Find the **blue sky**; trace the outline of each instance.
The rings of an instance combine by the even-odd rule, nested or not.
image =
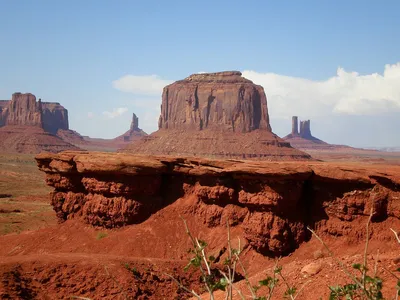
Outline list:
[[[400,126],[400,89],[396,83],[400,82],[400,1],[394,1],[233,1],[73,1],[12,1],[0,0],[0,99],[9,99],[14,91],[31,92],[44,101],[60,101],[69,111],[71,128],[85,135],[110,138],[125,132],[129,127],[132,111],[139,115],[141,127],[148,132],[156,130],[161,94],[160,86],[202,71],[240,70],[253,81],[265,87],[273,131],[282,136],[290,132],[290,116],[297,113],[301,119],[310,118],[314,135],[328,142],[364,146],[400,146],[400,137],[397,130]]]

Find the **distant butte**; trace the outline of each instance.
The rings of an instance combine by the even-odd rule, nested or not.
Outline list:
[[[293,148],[286,142],[273,133],[270,124],[266,96],[263,88],[242,76],[241,72],[235,71],[195,74],[165,87],[162,95],[161,114],[159,120],[159,131],[130,144],[120,151],[147,154],[155,154],[189,156],[198,156],[218,158],[254,159],[270,160],[293,159],[299,160],[310,159],[309,155]]]
[[[148,136],[146,132],[139,128],[139,118],[133,112],[130,128],[127,132],[113,139],[94,138],[87,136],[83,136],[75,131],[69,130],[59,130],[57,134],[59,136],[63,139],[85,150],[114,152],[131,142],[139,139],[144,136]]]
[[[21,153],[38,153],[42,151],[57,152],[65,150],[77,150],[79,148],[54,135],[60,129],[68,130],[68,111],[58,103],[46,102],[36,101],[36,97],[32,94],[14,93],[11,100],[0,100],[0,138],[1,142],[0,147],[0,152]]]
[[[114,139],[114,140],[118,141],[129,142],[137,140],[141,137],[143,136],[147,136],[147,133],[143,131],[143,130],[139,128],[139,119],[134,112],[132,115],[132,121],[130,127],[130,129],[122,135]]]
[[[298,116],[292,116],[292,129],[291,133],[284,137],[283,139],[291,144],[292,147],[305,151],[311,154],[315,157],[315,151],[329,151],[334,152],[343,151],[347,152],[351,150],[353,154],[355,151],[360,152],[364,152],[368,150],[356,148],[344,145],[330,144],[315,137],[311,133],[310,120],[298,121]],[[300,123],[300,130],[298,130],[299,125]]]
[[[310,120],[300,121],[300,131],[298,130],[299,124],[297,116],[292,116],[292,129],[291,133],[284,137],[283,139],[289,142],[293,147],[301,149],[318,148],[325,148],[332,147],[335,145],[331,145],[315,137],[311,133],[310,124]]]

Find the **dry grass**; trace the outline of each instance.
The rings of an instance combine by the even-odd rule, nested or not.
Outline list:
[[[9,196],[0,198],[0,235],[12,233],[19,233],[25,230],[32,230],[47,226],[56,222],[49,200],[48,195],[51,190],[45,183],[43,173],[39,171],[33,155],[19,154],[0,154],[0,194],[7,194]]]

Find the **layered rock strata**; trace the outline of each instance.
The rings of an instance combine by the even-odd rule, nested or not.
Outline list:
[[[58,103],[41,102],[40,98],[37,102],[35,96],[32,94],[13,93],[11,101],[0,101],[0,138],[1,142],[0,147],[0,152],[21,153],[38,153],[42,151],[58,152],[65,150],[78,150],[79,148],[63,140],[55,135],[58,130],[68,130],[68,111]]]
[[[46,173],[46,183],[54,188],[51,197],[51,202],[60,221],[71,219],[82,219],[88,224],[110,228],[143,222],[151,215],[179,199],[184,199],[188,206],[185,210],[197,216],[209,227],[225,226],[227,219],[233,227],[239,227],[250,246],[264,255],[283,255],[292,251],[310,237],[306,227],[321,228],[328,234],[337,235],[345,235],[353,230],[352,221],[362,216],[368,216],[372,208],[374,212],[372,220],[381,222],[389,218],[400,219],[400,168],[395,167],[390,171],[377,167],[354,168],[354,166],[343,166],[317,162],[311,163],[278,163],[167,157],[154,157],[116,153],[64,152],[57,154],[40,154],[36,158],[40,170]]]
[[[58,103],[48,102],[41,102],[40,98],[38,102],[35,96],[30,93],[22,94],[24,93],[14,93],[11,100],[4,100],[0,101],[0,126],[34,126],[43,128],[47,132],[54,134],[60,129],[65,130],[69,130],[68,117],[68,111]]]
[[[222,158],[271,159],[310,159],[308,155],[292,148],[289,143],[285,142],[273,133],[270,126],[266,95],[262,87],[241,76],[241,72],[235,71],[199,74],[195,74],[165,87],[162,95],[161,114],[159,120],[159,130],[151,135],[131,144],[121,151],[148,154],[189,155]]]

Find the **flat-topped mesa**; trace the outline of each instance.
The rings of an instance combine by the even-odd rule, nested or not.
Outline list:
[[[63,140],[55,135],[59,129],[64,129],[68,130],[68,113],[66,109],[58,103],[37,101],[35,95],[28,93],[14,93],[11,100],[4,100],[0,101],[0,152],[21,153],[38,153],[42,151],[58,152],[65,150],[78,150],[79,148]]]
[[[263,87],[256,85],[251,81],[242,77],[240,72],[234,71],[226,72],[195,74],[165,87],[162,96],[161,115],[159,119],[159,129],[167,129],[200,130],[208,129],[237,132],[249,132],[258,129],[265,130],[271,132],[266,98]]]
[[[56,134],[59,129],[65,130],[69,130],[68,110],[63,107],[60,103],[54,102],[42,102],[42,109],[43,129],[51,133]]]
[[[37,102],[35,95],[28,93],[18,93],[13,94],[11,100],[0,100],[0,127],[8,125],[9,126],[33,126],[42,128],[47,132],[54,134],[56,134],[59,129],[67,130],[69,129],[68,118],[68,112],[60,103],[54,102],[42,102],[40,98]]]
[[[225,72],[205,73],[201,73],[193,74],[183,80],[177,82],[193,81],[195,82],[222,83],[238,83],[242,82],[247,83],[253,83],[252,81],[243,77],[242,78],[242,73],[239,71],[223,71]]]
[[[174,82],[164,88],[162,97],[161,114],[159,120],[159,130],[128,145],[119,151],[151,155],[165,155],[196,156],[214,158],[247,159],[260,160],[307,160],[311,158],[308,154],[292,148],[289,143],[284,141],[272,132],[269,120],[266,95],[262,87],[243,77],[241,73],[236,71],[194,74],[182,80]]]

